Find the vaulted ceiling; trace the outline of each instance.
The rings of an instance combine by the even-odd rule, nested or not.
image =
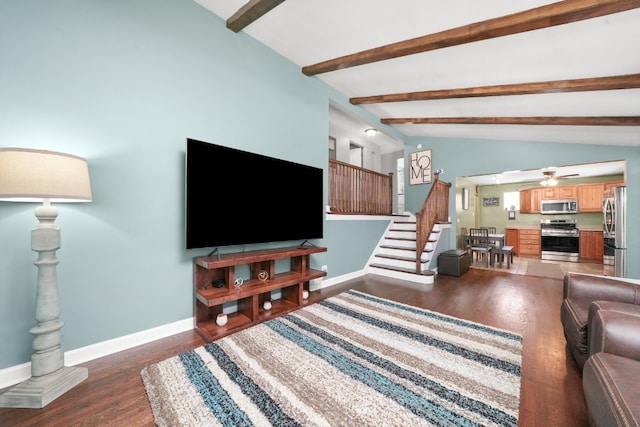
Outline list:
[[[640,146],[640,48],[640,0],[570,0],[555,2],[536,0],[505,1],[501,0],[395,0],[194,0],[225,20],[230,31],[243,31],[301,67],[300,71],[311,78],[319,78],[386,123],[408,136],[474,138]]]

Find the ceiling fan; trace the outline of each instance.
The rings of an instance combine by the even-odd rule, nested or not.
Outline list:
[[[544,179],[539,183],[544,186],[553,186],[557,185],[558,181],[558,179],[562,179],[576,176],[580,176],[577,173],[564,175],[560,176],[556,176],[556,172],[554,171],[544,171],[543,173]]]

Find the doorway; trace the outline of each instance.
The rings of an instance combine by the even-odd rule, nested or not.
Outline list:
[[[404,214],[405,209],[404,178],[404,156],[396,160],[396,173],[397,181],[396,179],[397,187],[397,214],[401,215]]]
[[[350,142],[349,146],[350,154],[349,163],[355,166],[363,167],[363,147],[352,142]]]

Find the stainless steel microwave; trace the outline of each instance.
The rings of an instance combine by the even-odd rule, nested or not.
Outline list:
[[[541,205],[540,214],[576,214],[578,211],[578,201],[574,199],[566,199],[564,200],[542,200]]]

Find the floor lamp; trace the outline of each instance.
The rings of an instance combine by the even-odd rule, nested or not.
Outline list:
[[[63,322],[58,319],[60,315],[56,271],[57,260],[56,253],[60,246],[60,232],[54,222],[59,212],[50,202],[89,202],[92,198],[86,159],[62,153],[40,150],[13,148],[1,148],[0,153],[0,201],[27,202],[43,202],[34,211],[40,223],[31,232],[32,249],[39,254],[35,263],[38,271],[35,316],[37,325],[29,331],[34,335],[31,362],[31,378],[10,388],[0,396],[0,407],[42,408],[87,378],[88,368],[64,366],[64,354],[61,346]]]

